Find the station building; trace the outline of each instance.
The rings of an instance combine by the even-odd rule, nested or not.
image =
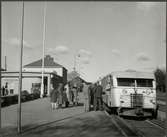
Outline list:
[[[44,95],[49,96],[50,93],[50,89],[52,81],[57,82],[53,84],[64,83],[64,85],[67,81],[67,69],[61,65],[53,61],[55,60],[49,55],[46,55],[44,59]],[[23,67],[22,78],[22,90],[25,90],[29,92],[29,93],[40,92],[42,76],[42,59],[38,60],[28,64]],[[20,72],[5,71],[1,71],[2,86],[6,86],[7,84],[8,91],[8,95],[13,94],[18,94],[19,73]]]

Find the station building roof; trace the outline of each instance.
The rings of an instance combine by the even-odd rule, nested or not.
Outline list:
[[[53,58],[49,55],[46,55],[44,59],[44,67],[47,68],[65,68],[63,66],[55,62]],[[42,66],[42,59],[38,59],[40,60],[35,61],[24,66],[24,68],[41,68]]]

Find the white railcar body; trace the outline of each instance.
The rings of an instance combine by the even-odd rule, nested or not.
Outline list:
[[[144,112],[144,111],[148,112],[152,115],[156,115],[155,114],[157,110],[156,97],[156,91],[154,74],[152,73],[138,72],[114,72],[105,77],[103,81],[107,81],[108,82],[102,82],[106,84],[101,85],[106,88],[102,88],[104,89],[105,95],[102,96],[105,97],[104,103],[111,108],[117,108],[122,114],[127,113],[123,110],[129,111],[127,110],[136,110],[134,111],[137,116],[136,109],[141,111],[143,116]]]

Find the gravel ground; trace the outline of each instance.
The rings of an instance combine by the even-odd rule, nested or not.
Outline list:
[[[112,122],[110,118],[106,116],[107,115],[103,112],[99,112],[101,111],[96,112],[92,111],[92,112],[85,113],[68,119],[43,126],[39,127],[35,129],[16,137],[61,137],[59,136],[66,137],[103,137],[101,136],[108,137],[121,137],[123,136],[117,128]]]

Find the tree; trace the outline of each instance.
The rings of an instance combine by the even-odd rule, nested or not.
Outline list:
[[[164,92],[166,92],[165,88],[166,90],[166,71],[164,70],[162,70],[158,68],[154,71],[154,73],[156,80],[156,85],[157,91]]]

